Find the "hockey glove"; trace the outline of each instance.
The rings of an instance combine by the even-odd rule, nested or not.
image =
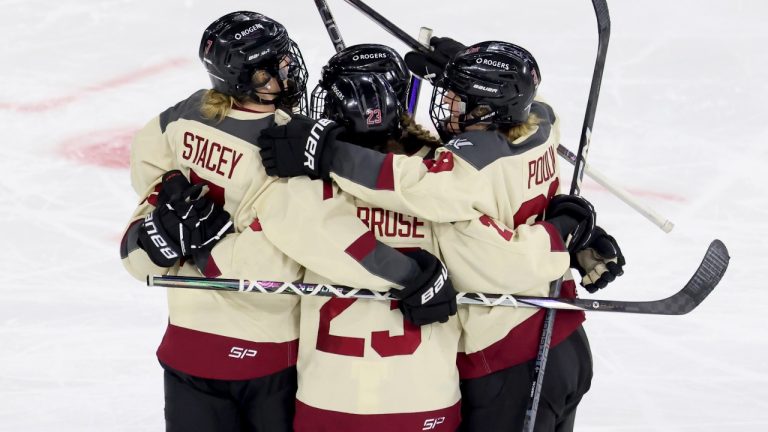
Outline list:
[[[593,293],[605,287],[617,277],[623,274],[623,267],[626,262],[617,242],[600,227],[596,227],[589,242],[584,249],[571,255],[571,267],[577,269],[582,277],[581,285],[586,288],[588,292]]]
[[[414,252],[410,252],[406,254],[417,262],[422,271],[419,276],[405,284],[402,290],[392,290],[392,294],[399,299],[399,308],[407,320],[418,326],[439,322],[443,323],[448,321],[449,317],[456,314],[457,307],[456,298],[456,293],[448,276],[447,270],[439,259],[427,251],[420,250]]]
[[[293,115],[291,121],[284,125],[267,128],[262,131],[258,141],[262,162],[268,175],[282,177],[292,177],[308,175],[314,179],[320,178],[329,179],[332,154],[331,147],[337,136],[344,128],[331,120],[325,119],[314,120],[305,116]]]
[[[560,234],[571,256],[577,251],[584,249],[590,238],[595,228],[595,222],[596,216],[594,208],[587,200],[582,197],[574,195],[557,195],[550,201],[546,210],[546,216],[545,221],[554,225]]]
[[[441,78],[448,62],[456,53],[466,48],[463,44],[450,38],[432,37],[430,41],[430,45],[434,51],[430,53],[426,53],[419,51],[412,51],[407,53],[404,58],[406,64],[409,70],[416,75],[434,84],[437,79]]]
[[[231,231],[232,225],[229,214],[207,198],[202,197],[203,184],[192,186],[179,170],[168,171],[163,177],[162,188],[158,195],[157,208],[146,216],[139,232],[139,243],[156,266],[170,267],[183,257],[190,257],[203,248],[210,248],[225,234]]]

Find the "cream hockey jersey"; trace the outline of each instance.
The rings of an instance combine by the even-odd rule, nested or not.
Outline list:
[[[150,274],[168,274],[284,281],[302,280],[304,269],[277,248],[265,237],[255,202],[277,180],[266,175],[256,146],[261,129],[288,120],[289,116],[279,111],[276,115],[234,108],[221,122],[201,118],[199,107],[205,90],[201,90],[153,119],[136,136],[131,149],[131,183],[141,200],[120,243],[124,267],[142,282]],[[272,296],[189,289],[168,289],[169,324],[158,352],[158,359],[166,365],[198,377],[228,380],[251,379],[280,371],[295,364],[298,347],[299,323],[299,298],[290,296]],[[215,246],[208,258],[194,262],[188,261],[169,269],[155,266],[137,243],[137,230],[143,217],[154,209],[162,175],[172,169],[180,169],[193,184],[205,183],[209,189],[207,195],[231,214],[236,232],[225,237]],[[378,273],[386,275],[386,270],[394,267],[397,273],[389,280],[375,275],[365,280],[373,286],[388,287],[397,285],[397,281],[416,275],[417,267],[410,259],[375,243],[372,248],[391,266]],[[353,215],[335,219],[346,226],[350,236],[362,236],[368,229]],[[320,239],[310,238],[304,244],[310,248],[325,246],[312,243]],[[338,255],[357,264],[341,247]],[[367,267],[378,272],[375,261]],[[367,270],[359,270],[352,275],[368,274]]]
[[[459,420],[459,395],[456,357],[460,335],[459,321],[455,316],[444,324],[416,327],[405,321],[394,303],[351,299],[304,297],[301,302],[301,323],[298,368],[299,383],[295,431],[307,432],[358,430],[385,431],[455,430]],[[301,239],[323,230],[329,238],[346,234],[312,225],[324,221],[310,216],[321,207],[335,208],[338,214],[356,212],[376,239],[400,250],[423,249],[440,256],[438,244],[451,243],[452,253],[474,258],[463,263],[457,258],[449,268],[450,275],[470,281],[482,291],[492,292],[499,282],[518,277],[520,285],[533,285],[556,278],[568,267],[568,253],[553,252],[550,234],[545,229],[523,225],[514,233],[502,223],[485,216],[457,224],[433,224],[423,219],[371,206],[340,191],[337,185],[295,177],[276,185],[264,196],[265,202],[275,202],[268,194],[287,195],[280,188],[288,189],[294,183],[309,183],[315,188],[298,187],[304,194],[290,194],[294,198],[280,206],[262,206],[260,217],[297,227],[290,232],[265,222],[262,226],[267,237],[282,250],[306,267],[305,281],[341,283],[328,275],[328,268],[342,269],[344,263],[329,260],[319,252],[303,246]],[[355,254],[364,261],[366,253],[361,250]],[[475,265],[475,261],[485,263],[485,267]]]
[[[373,205],[443,223],[454,222],[453,227],[468,225],[474,220],[498,221],[505,226],[517,229],[518,233],[501,226],[497,227],[500,234],[510,237],[545,231],[551,240],[551,251],[564,251],[562,242],[553,226],[541,220],[548,202],[559,190],[560,182],[556,148],[560,140],[558,120],[552,109],[546,103],[535,101],[530,110],[542,120],[534,132],[511,143],[502,135],[488,131],[468,132],[458,136],[437,150],[432,160],[378,153],[352,145],[336,146],[332,167],[332,179],[345,191]],[[459,314],[463,330],[459,360],[462,378],[474,378],[515,365],[535,357],[544,312],[531,309],[489,308],[471,306],[460,308]],[[549,280],[535,280],[536,271],[527,275],[525,271],[506,279],[499,279],[480,287],[471,276],[493,270],[490,265],[468,252],[467,242],[453,230],[438,235],[440,250],[458,291],[506,293],[545,296],[549,293]],[[559,312],[553,337],[553,346],[560,342],[579,326],[584,318],[583,312]],[[521,250],[515,260],[523,260],[531,271],[542,266],[557,266],[558,254],[538,255],[533,251]],[[565,264],[560,261],[561,274],[568,279],[563,286],[563,296],[575,297],[575,287]]]

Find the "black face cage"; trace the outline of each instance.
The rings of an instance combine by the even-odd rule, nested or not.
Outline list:
[[[445,87],[434,86],[430,110],[430,117],[441,138],[445,140],[466,131],[469,126],[482,123],[487,124],[486,129],[491,130],[514,126],[524,122],[528,116],[530,107],[518,108],[520,101],[513,101],[503,106],[495,106],[484,101],[476,96],[460,96]],[[453,105],[456,110],[451,110]],[[449,97],[450,92],[453,96]]]
[[[462,97],[442,86],[434,86],[430,108],[430,118],[441,139],[446,140],[465,131],[467,127],[478,123],[489,123],[489,128],[494,128],[493,122],[498,118],[498,113],[488,105],[478,104],[474,97]],[[473,115],[467,119],[468,113]]]
[[[308,78],[308,72],[301,52],[297,45],[291,40],[286,53],[277,55],[273,60],[260,63],[251,68],[250,75],[260,70],[266,71],[269,75],[265,77],[264,84],[271,78],[275,78],[280,88],[280,92],[278,96],[273,102],[277,108],[295,114],[307,114],[308,108],[306,89]],[[257,87],[251,90],[250,94],[254,99],[263,103],[271,103],[259,97],[261,93]]]
[[[309,115],[314,119],[326,118],[325,107],[325,103],[328,92],[319,83],[313,90],[311,94]]]

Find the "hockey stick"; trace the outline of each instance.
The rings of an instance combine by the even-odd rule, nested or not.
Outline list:
[[[586,165],[584,156],[580,162],[582,171],[592,178],[664,231],[668,233],[675,227],[673,223],[653,210],[642,204],[638,200],[609,180]],[[353,6],[412,49],[424,52],[430,52],[434,55],[439,55],[415,40],[393,23],[384,17],[360,0],[344,0]],[[582,141],[588,145],[588,139],[591,135],[591,131],[596,105],[592,102],[588,107],[584,125],[589,127],[582,132]],[[577,156],[561,145],[558,148],[558,154],[574,165],[579,160]],[[611,24],[608,20],[607,29],[608,33],[601,37],[605,38],[603,46],[598,48],[599,56],[601,51],[605,52]],[[595,76],[599,72],[601,80],[602,76],[602,66],[605,60],[603,55],[602,62],[599,58],[595,68]],[[609,20],[607,6],[601,9],[605,19]],[[589,93],[599,93],[599,82],[596,89],[594,83]],[[597,11],[597,3],[605,4],[605,0],[595,0]],[[581,181],[579,176],[579,189]],[[442,58],[447,62],[448,58]],[[579,172],[576,168],[573,172]],[[590,119],[588,124],[586,119]]]
[[[345,44],[338,28],[327,4],[324,0],[315,0],[315,3],[337,53],[345,48]],[[410,80],[406,110],[411,116],[415,116],[421,88],[421,79],[412,73]],[[419,36],[418,43],[429,49],[429,41],[432,34],[432,30],[422,26]]]
[[[314,2],[322,19],[335,50],[338,52],[342,50],[346,47],[342,37],[329,8],[325,0],[314,0]]]
[[[597,170],[590,165],[585,163],[584,168],[585,174],[604,187],[615,196],[628,205],[667,234],[674,228],[674,223],[661,215],[646,205],[633,198],[630,193],[610,180]],[[559,143],[557,150],[559,155],[564,159],[572,164],[576,164],[577,156],[571,151]]]
[[[574,173],[570,190],[570,195],[579,195],[585,167],[597,105],[610,35],[610,18],[606,0],[592,0],[598,27],[598,46],[595,64],[579,146],[574,163]],[[533,432],[540,398],[556,315],[556,310],[550,308],[545,315],[539,349],[536,359],[533,378],[528,406],[526,412],[523,432]],[[552,283],[550,296],[556,298],[560,296],[562,278]]]
[[[458,293],[456,302],[460,304],[495,307],[517,307],[627,313],[658,315],[678,315],[687,314],[698,306],[712,291],[720,281],[727,268],[729,260],[728,250],[721,241],[715,240],[710,245],[702,261],[694,274],[683,288],[673,295],[665,299],[649,301],[630,301],[575,298],[571,299],[528,296],[470,293]],[[389,294],[365,289],[323,284],[300,283],[175,276],[147,276],[147,285],[169,288],[196,289],[251,293],[352,298],[386,301],[397,300]]]
[[[412,73],[409,86],[407,110],[411,116],[415,117],[421,89],[422,79]],[[423,46],[428,47],[433,33],[432,29],[425,27],[421,27],[418,40]]]
[[[439,53],[432,51],[431,47],[427,44],[426,46],[416,39],[412,37],[393,23],[381,15],[365,3],[359,0],[344,0],[357,9],[372,20],[378,24],[385,30],[410,47],[410,48],[437,56],[439,61],[443,61],[447,63],[449,59]]]

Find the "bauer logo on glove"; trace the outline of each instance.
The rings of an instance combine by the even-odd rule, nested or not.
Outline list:
[[[434,281],[433,285],[426,290],[421,296],[421,303],[422,305],[426,304],[440,292],[444,286],[448,278],[447,268],[443,267],[440,273]]]

